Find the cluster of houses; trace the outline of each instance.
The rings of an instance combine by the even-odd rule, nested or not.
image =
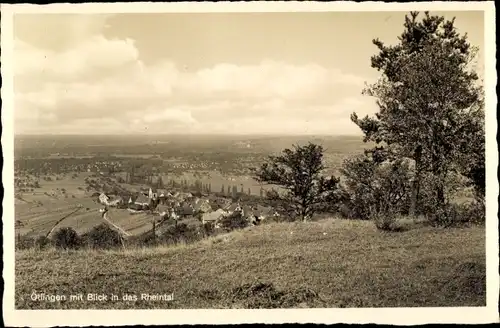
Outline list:
[[[271,216],[278,216],[279,214],[270,207],[260,206],[248,206],[244,205],[239,202],[233,203],[230,199],[213,195],[205,195],[200,197],[196,197],[187,192],[170,192],[164,189],[150,189],[144,190],[133,196],[128,196],[128,199],[120,196],[112,196],[102,193],[98,196],[99,202],[107,207],[125,207],[131,212],[152,211],[163,218],[176,220],[186,218],[195,217],[201,220],[203,224],[210,222],[216,226],[221,219],[236,212],[240,214],[254,224],[257,224],[264,219]]]

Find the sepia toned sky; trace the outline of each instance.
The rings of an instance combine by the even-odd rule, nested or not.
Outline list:
[[[374,113],[374,99],[360,95],[365,82],[373,82],[379,74],[370,65],[370,57],[377,52],[371,40],[377,37],[388,43],[395,43],[403,28],[404,12],[319,12],[315,13],[239,13],[76,15],[48,14],[17,14],[14,18],[15,97],[15,134],[139,134],[188,133],[211,134],[306,134],[353,135],[360,134],[359,129],[348,118],[354,110],[362,115]],[[467,32],[472,45],[484,49],[483,12],[431,12],[450,18],[455,17],[460,34]],[[479,68],[483,68],[481,51]]]

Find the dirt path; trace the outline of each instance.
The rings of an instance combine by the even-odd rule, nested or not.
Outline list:
[[[107,217],[108,212],[104,212],[102,217],[103,217],[104,220],[118,230],[123,234],[126,236],[131,236],[131,235],[120,227],[115,224],[109,220],[108,215]]]
[[[82,209],[82,207],[78,207],[78,208],[66,215],[57,221],[55,224],[47,234],[46,237],[48,238],[49,236],[60,223],[67,218],[77,212]]]

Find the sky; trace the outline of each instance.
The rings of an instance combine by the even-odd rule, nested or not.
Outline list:
[[[349,120],[353,111],[362,116],[376,112],[375,99],[360,94],[366,82],[374,82],[380,74],[370,66],[370,58],[377,50],[371,39],[378,38],[393,45],[402,31],[405,12],[292,12],[288,13],[192,13],[96,14],[16,14],[14,18],[14,46],[15,134],[272,134],[361,135],[359,128]],[[467,33],[471,45],[484,49],[484,25],[482,12],[430,12],[450,18],[455,17],[459,33]],[[480,69],[484,67],[480,50]]]

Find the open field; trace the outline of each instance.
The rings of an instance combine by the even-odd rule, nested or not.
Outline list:
[[[268,307],[399,307],[422,306],[485,306],[485,228],[476,227],[461,229],[441,229],[422,227],[400,233],[384,233],[377,231],[371,222],[326,219],[309,223],[276,223],[244,229],[189,245],[144,249],[130,249],[119,251],[21,251],[16,253],[16,308],[46,309],[51,308],[242,308]],[[60,302],[32,301],[30,296],[32,292],[67,296],[68,300]],[[174,294],[174,301],[141,301],[141,293],[158,294]],[[108,301],[98,302],[85,301],[88,293],[107,294]],[[84,293],[84,301],[69,301],[69,295]],[[137,295],[138,301],[122,301],[123,294]],[[119,296],[119,301],[109,301],[111,292]]]
[[[38,206],[33,204],[23,203],[19,203],[15,205],[15,214],[16,222],[20,223],[16,232],[22,235],[32,236],[36,236],[47,233],[53,227],[55,223],[63,217],[75,211],[81,205],[81,209],[69,217],[80,217],[83,221],[87,221],[89,217],[97,216],[100,219],[97,209],[101,206],[89,198],[80,198],[54,199],[45,195],[41,195],[36,199],[42,202],[43,206]],[[23,198],[29,198],[23,195]]]
[[[31,207],[27,204],[23,205],[16,205],[16,219],[22,224],[16,231],[22,235],[29,237],[36,237],[40,235],[44,235],[50,231],[59,220],[68,215],[70,215],[56,226],[56,230],[63,227],[71,227],[79,233],[84,233],[90,230],[94,227],[104,222],[101,213],[97,210],[103,206],[96,203],[89,199],[76,202],[53,201],[52,206],[45,205],[41,207]],[[128,210],[112,209],[109,212],[108,219],[113,223],[132,235],[143,233],[151,229],[152,215],[145,213],[131,215]],[[84,205],[81,209],[75,212],[77,204]]]
[[[132,214],[128,210],[124,209],[111,209],[108,213],[108,219],[114,224],[118,226],[128,233],[132,235],[140,234],[148,231],[152,229],[152,221],[154,216],[148,213],[137,213]]]

